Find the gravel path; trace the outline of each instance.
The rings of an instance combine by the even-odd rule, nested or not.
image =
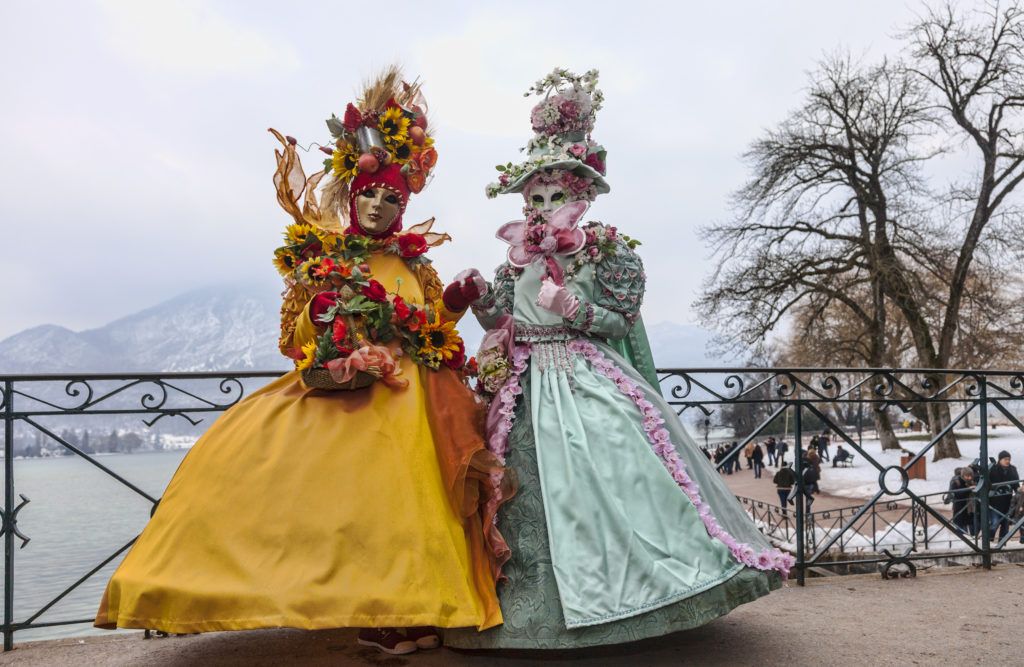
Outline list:
[[[632,644],[570,652],[456,652],[445,648],[397,658],[355,645],[353,630],[318,631],[276,630],[224,633],[142,640],[141,633],[20,644],[15,651],[0,655],[0,665],[130,665],[165,666],[376,665],[380,666],[517,665],[555,664],[640,666],[692,664],[709,665],[1003,665],[1024,663],[1024,643],[1020,638],[1020,619],[1024,611],[1024,566],[1002,564],[989,571],[977,568],[947,568],[919,573],[919,577],[884,581],[878,574],[810,579],[804,588],[792,584],[699,629]]]

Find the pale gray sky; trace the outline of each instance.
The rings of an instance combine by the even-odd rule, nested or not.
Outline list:
[[[695,228],[728,216],[727,195],[746,177],[739,156],[753,139],[799,104],[807,73],[824,52],[845,46],[870,58],[897,51],[892,34],[909,21],[921,5],[889,0],[682,2],[391,2],[385,3],[102,0],[9,0],[0,5],[0,138],[7,158],[0,161],[0,262],[8,283],[0,296],[0,339],[32,326],[51,322],[76,330],[95,327],[195,287],[226,282],[250,282],[274,290],[279,280],[269,260],[289,217],[276,205],[271,182],[275,141],[265,128],[274,127],[306,144],[329,139],[323,119],[342,112],[363,79],[390,62],[401,62],[409,76],[420,75],[431,110],[440,158],[432,184],[409,204],[407,225],[432,216],[456,241],[431,253],[443,280],[472,265],[488,274],[502,259],[505,246],[492,236],[501,223],[518,218],[521,202],[515,195],[485,200],[484,185],[495,179],[494,165],[516,160],[529,135],[527,87],[557,65],[579,72],[598,67],[607,100],[593,134],[607,149],[611,193],[599,198],[588,214],[640,240],[649,278],[645,320],[694,323],[689,303],[712,266]],[[311,173],[322,157],[314,151],[305,162]]]

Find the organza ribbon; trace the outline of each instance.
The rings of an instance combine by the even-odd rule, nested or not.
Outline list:
[[[367,343],[362,341],[361,347],[354,351],[348,357],[331,360],[325,363],[325,367],[329,369],[332,379],[340,384],[350,381],[358,371],[380,373],[380,380],[386,385],[392,388],[406,388],[409,383],[407,379],[395,377],[401,372],[388,348]]]

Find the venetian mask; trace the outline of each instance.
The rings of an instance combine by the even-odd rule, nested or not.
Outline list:
[[[543,214],[548,215],[569,201],[566,190],[560,185],[556,184],[550,184],[548,185],[536,185],[529,189],[529,193],[526,196],[528,205],[540,210]]]
[[[374,235],[386,232],[401,210],[401,202],[398,196],[387,189],[382,187],[366,189],[358,195],[356,201],[356,210],[358,217],[358,224],[367,234]]]

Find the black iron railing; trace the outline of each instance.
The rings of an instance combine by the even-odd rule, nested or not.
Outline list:
[[[1015,538],[1024,523],[1024,517],[1012,518],[992,505],[993,496],[1011,496],[1017,482],[993,483],[990,479],[990,417],[1010,426],[1011,433],[1024,434],[1024,425],[1017,413],[1024,410],[1024,371],[895,369],[660,369],[661,390],[681,415],[696,409],[705,428],[705,442],[716,412],[733,410],[739,438],[731,451],[737,457],[748,443],[778,432],[780,420],[785,420],[782,430],[793,446],[790,451],[796,479],[793,504],[787,512],[767,502],[744,499],[749,512],[769,536],[795,552],[797,582],[803,585],[806,572],[813,567],[841,568],[878,562],[885,573],[896,563],[914,569],[914,561],[952,555],[977,558],[985,568],[991,567],[993,555],[1024,548]],[[863,503],[846,509],[806,512],[803,480],[805,444],[811,435],[828,429],[832,448],[839,443],[849,448],[859,466],[871,466],[877,473],[877,486]],[[974,464],[978,471],[975,486],[966,492],[971,510],[969,521],[964,508],[955,513],[943,508],[948,493],[920,494],[910,489],[910,473],[973,415],[978,432],[978,453]],[[864,423],[873,421],[872,411],[899,414],[920,413],[930,407],[948,412],[948,422],[896,465],[882,462],[862,445]],[[1007,523],[998,535],[990,528],[1001,522]],[[855,426],[848,426],[850,416],[856,413]],[[804,427],[809,418],[816,428]],[[863,553],[874,553],[874,558],[864,558]]]
[[[939,555],[976,559],[990,568],[993,556],[1017,548],[1014,538],[1024,519],[1011,520],[1004,538],[996,539],[985,529],[996,511],[989,496],[1013,484],[993,485],[989,477],[990,414],[1024,434],[1017,412],[1024,409],[1024,372],[967,370],[863,369],[671,369],[658,371],[662,391],[683,418],[695,424],[698,442],[709,443],[712,425],[732,426],[737,451],[771,433],[789,440],[797,480],[792,504],[786,508],[763,500],[740,498],[763,532],[797,557],[795,576],[800,584],[811,567],[839,568],[877,563],[885,574],[896,563],[914,567],[914,561]],[[31,499],[17,493],[14,464],[19,442],[40,441],[85,462],[154,510],[160,498],[104,463],[103,457],[68,435],[68,425],[87,416],[152,427],[170,422],[205,426],[211,416],[235,404],[250,391],[281,374],[277,372],[0,376],[0,408],[4,421],[5,491],[0,532],[4,538],[4,649],[12,648],[14,632],[36,628],[93,622],[91,618],[40,620],[58,603],[116,561],[135,542],[133,538],[84,566],[61,591],[16,621],[15,604],[17,593],[16,563],[33,557],[30,549],[22,550],[41,526],[17,523]],[[813,424],[814,432],[830,431],[833,446],[843,444],[855,455],[856,465],[875,468],[879,484],[864,502],[844,508],[805,512],[802,453]],[[947,494],[916,494],[909,486],[910,471],[936,448],[940,439],[971,417],[980,428],[977,484],[965,494],[970,503],[949,504]],[[929,405],[949,408],[949,422],[936,437],[926,437],[901,466],[882,463],[862,441],[864,425],[872,422],[872,411],[910,412]]]

